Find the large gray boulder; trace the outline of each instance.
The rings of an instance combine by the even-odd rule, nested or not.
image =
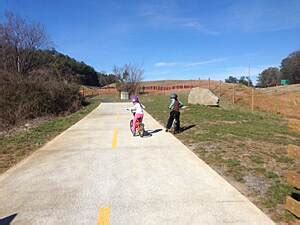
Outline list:
[[[198,104],[212,106],[218,106],[219,104],[219,98],[208,89],[201,88],[199,87],[195,87],[197,88],[192,88],[189,94],[188,99],[188,103],[191,104]]]

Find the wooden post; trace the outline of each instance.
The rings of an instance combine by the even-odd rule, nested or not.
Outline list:
[[[300,216],[300,203],[299,199],[297,199],[292,195],[296,192],[293,192],[291,196],[287,196],[286,200],[285,209],[286,209],[292,213],[297,217],[299,218]],[[289,171],[287,175],[287,180],[288,184],[297,189],[299,189],[300,187],[300,175],[298,172],[294,171]],[[292,145],[288,145],[288,156],[295,159],[296,160],[300,160],[300,151],[299,153],[300,147],[298,146]]]
[[[251,110],[253,113],[254,109],[254,88],[252,88],[251,95]]]
[[[210,77],[208,80],[208,88],[210,91]]]
[[[221,99],[221,79],[219,82],[219,96]]]
[[[288,125],[289,129],[293,131],[300,132],[300,120],[296,119],[288,119]],[[299,147],[299,151],[300,153],[300,149]]]
[[[235,103],[235,85],[233,83],[233,94],[232,101],[234,105]]]
[[[278,112],[278,104],[277,93],[277,89],[275,89],[274,101],[275,103],[275,114],[279,113]]]
[[[278,104],[277,109],[277,114],[280,114],[281,104],[281,98],[279,93],[278,95],[278,99],[277,102],[278,100],[277,106]]]
[[[300,146],[296,146],[296,145],[289,144],[287,150],[288,156],[291,158],[298,160],[300,160]]]

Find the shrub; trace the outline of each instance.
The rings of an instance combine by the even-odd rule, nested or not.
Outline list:
[[[63,114],[75,111],[79,109],[83,100],[79,93],[79,85],[74,82],[70,79],[63,78],[55,74],[48,70],[38,70],[26,75],[15,74],[4,71],[0,71],[0,128],[1,130],[10,128],[11,126],[15,125],[24,120],[47,115],[56,115]]]

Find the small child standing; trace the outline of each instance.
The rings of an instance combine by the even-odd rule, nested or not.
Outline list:
[[[166,133],[170,129],[175,118],[176,122],[177,121],[174,133],[179,133],[180,131],[180,108],[184,107],[183,106],[183,105],[178,99],[178,95],[174,93],[170,95],[171,104],[169,106],[170,111],[170,115],[168,120],[166,128]]]
[[[132,99],[132,103],[135,105],[133,107],[129,108],[129,110],[135,113],[134,116],[132,128],[132,132],[134,136],[136,132],[136,124],[137,120],[143,121],[144,113],[145,106],[140,103],[138,96],[134,96]]]

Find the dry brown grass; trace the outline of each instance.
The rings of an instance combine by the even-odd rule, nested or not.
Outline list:
[[[286,117],[300,119],[300,83],[295,85],[282,86],[267,88],[258,88],[254,89],[253,104],[254,110],[260,111],[271,112],[276,114],[280,114]],[[145,86],[160,86],[164,87],[182,85],[191,85],[200,87],[205,88],[209,88],[218,96],[224,101],[233,102],[233,94],[235,94],[234,99],[235,99],[234,103],[240,105],[251,108],[252,104],[252,89],[244,85],[230,84],[218,81],[198,80],[167,80],[163,81],[154,81],[144,82],[140,85]],[[170,92],[179,90],[170,90]],[[163,92],[161,91],[157,91],[158,93]]]
[[[259,89],[254,89],[253,94],[253,104],[254,110],[261,111],[269,112],[282,115],[289,118],[293,118],[300,119],[300,85],[292,85],[285,87],[278,87]],[[239,85],[235,85],[235,103],[251,108],[252,100],[252,89],[245,86]],[[233,95],[233,85],[224,84],[222,87],[221,98],[228,101],[232,101]],[[217,95],[219,90],[214,90]]]

